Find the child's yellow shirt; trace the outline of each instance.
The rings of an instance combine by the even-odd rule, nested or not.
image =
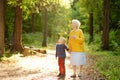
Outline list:
[[[73,30],[71,31],[69,35],[68,46],[70,51],[75,52],[84,52],[84,37],[83,33],[81,29],[79,29],[75,31]],[[77,37],[75,39],[70,37],[75,36]]]

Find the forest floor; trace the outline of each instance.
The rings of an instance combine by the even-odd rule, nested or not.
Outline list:
[[[58,68],[57,59],[55,57],[55,50],[47,50],[47,54],[39,54],[27,56],[23,56],[20,54],[18,54],[14,55],[9,58],[7,58],[0,62],[0,80],[105,80],[103,77],[101,77],[99,73],[95,70],[94,66],[96,61],[95,57],[88,55],[87,56],[87,63],[84,67],[83,71],[82,76],[81,78],[76,77],[75,79],[71,78],[70,79],[70,75],[72,75],[72,70],[70,64],[70,54],[67,53],[66,64],[66,77],[64,79],[62,78],[58,78],[56,77],[58,73]]]

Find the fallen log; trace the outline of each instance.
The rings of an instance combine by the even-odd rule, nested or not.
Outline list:
[[[37,54],[41,53],[42,54],[46,54],[47,53],[46,50],[38,49],[40,48],[28,47],[24,47],[23,54],[25,56]]]

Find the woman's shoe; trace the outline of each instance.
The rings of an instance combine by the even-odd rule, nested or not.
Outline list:
[[[79,72],[78,77],[81,77],[82,76],[82,72]]]
[[[74,74],[69,77],[73,78],[76,78],[76,74]]]
[[[81,77],[82,76],[80,72],[78,75],[78,77]]]

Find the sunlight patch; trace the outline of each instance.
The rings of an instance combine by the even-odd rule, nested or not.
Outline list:
[[[40,61],[39,57],[38,59],[36,58],[32,59],[34,58],[25,58],[27,59],[22,59],[19,61],[19,65],[24,68],[27,69],[38,69],[40,64],[39,60]]]
[[[70,8],[70,0],[60,0],[60,4],[65,7],[68,8]]]

